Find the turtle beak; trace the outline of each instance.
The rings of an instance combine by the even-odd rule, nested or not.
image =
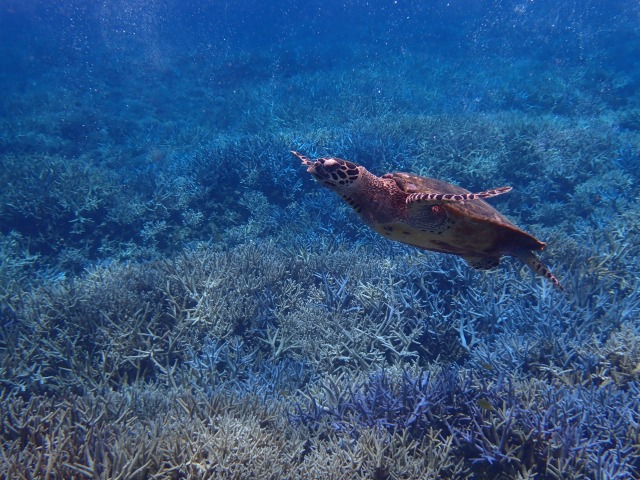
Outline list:
[[[320,181],[326,180],[327,176],[323,169],[323,163],[317,160],[313,161],[309,158],[295,151],[290,152],[297,157],[301,161],[303,165],[307,167],[307,172],[313,175],[317,179]]]
[[[291,153],[295,156],[301,161],[303,165],[307,166],[310,168],[315,162],[312,161],[312,160],[296,151],[291,151]],[[306,171],[310,171],[309,169]]]

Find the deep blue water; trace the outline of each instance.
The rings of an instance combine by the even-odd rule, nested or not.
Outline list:
[[[541,478],[638,478],[640,472],[639,350],[640,328],[640,3],[636,1],[523,0],[439,1],[88,1],[0,0],[0,354],[0,386],[5,405],[50,400],[51,411],[70,395],[79,403],[94,395],[158,388],[168,397],[191,391],[196,399],[257,397],[253,410],[274,409],[285,424],[309,437],[292,466],[311,465],[307,473],[292,468],[286,478],[397,478],[403,474],[339,469],[344,477],[333,477],[310,460],[347,446],[364,440],[367,429],[406,433],[422,443],[435,428],[462,468],[443,467],[439,478],[512,478],[523,471]],[[310,157],[335,156],[358,162],[376,175],[399,170],[436,178],[476,191],[508,185],[514,190],[489,202],[520,227],[548,244],[541,257],[568,291],[565,296],[508,259],[491,273],[476,272],[454,257],[401,246],[374,235],[340,199],[313,180],[288,151],[297,150]],[[0,476],[44,475],[19,452],[39,449],[39,436],[4,424],[0,434],[11,461]],[[133,437],[167,412],[134,404],[139,419],[127,426]],[[66,464],[56,460],[56,479],[75,474],[87,455],[70,453]],[[166,455],[138,477],[168,475]],[[289,437],[279,424],[262,428],[279,439]],[[533,441],[520,433],[536,430]]]

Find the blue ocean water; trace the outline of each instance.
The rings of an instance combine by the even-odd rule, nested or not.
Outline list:
[[[0,0],[0,411],[3,478],[319,478],[638,478],[640,474],[640,209],[640,4],[636,1],[523,0],[515,1],[172,1]],[[379,237],[339,197],[316,182],[290,150],[311,157],[342,157],[378,175],[399,171],[442,180],[476,192],[508,185],[514,190],[487,201],[515,224],[547,244],[539,256],[566,289],[566,294],[510,257],[493,270],[475,270],[457,256],[417,249]]]

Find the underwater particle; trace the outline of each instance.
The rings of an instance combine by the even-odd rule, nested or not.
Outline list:
[[[360,165],[338,158],[329,157],[313,160],[297,152],[292,151],[319,183],[335,192],[355,210],[366,225],[384,237],[427,250],[457,255],[464,259],[471,267],[478,269],[491,269],[497,267],[502,256],[513,256],[525,263],[535,274],[545,277],[559,289],[565,291],[559,281],[532,251],[544,249],[546,244],[518,228],[484,200],[509,192],[512,187],[502,187],[475,193],[439,180],[406,173],[390,173],[377,177]]]

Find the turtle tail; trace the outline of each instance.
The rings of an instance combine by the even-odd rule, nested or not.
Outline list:
[[[554,284],[556,288],[565,293],[567,293],[565,289],[555,275],[549,270],[547,266],[543,264],[533,252],[527,251],[518,254],[517,257],[522,261],[536,274],[544,277]]]

